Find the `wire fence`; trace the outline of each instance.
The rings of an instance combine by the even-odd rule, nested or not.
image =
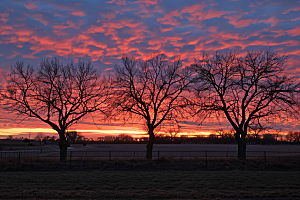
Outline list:
[[[67,160],[97,160],[104,159],[102,160],[125,159],[146,159],[146,151],[95,151],[83,150],[79,151],[69,150],[67,154]],[[198,159],[213,160],[231,158],[237,158],[237,151],[152,151],[152,159],[170,158],[179,159]],[[29,150],[11,151],[0,151],[0,158],[4,159],[8,158],[27,159],[34,159],[38,158],[43,159],[59,159],[60,155],[59,149],[55,151],[52,149],[42,149]],[[290,159],[295,160],[300,160],[300,152],[291,152],[269,151],[247,151],[246,155],[248,159],[257,159],[266,161],[279,159],[280,160],[286,160]]]

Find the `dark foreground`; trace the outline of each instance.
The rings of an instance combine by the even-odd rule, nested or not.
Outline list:
[[[63,163],[55,162],[24,162],[18,163],[12,160],[0,164],[0,199],[300,199],[300,169],[297,162],[283,163],[281,165],[256,161],[240,161],[236,160],[218,161],[209,161],[207,169],[203,161],[191,160],[165,160],[147,161],[145,160],[81,162],[73,162],[71,169],[68,162]]]
[[[154,171],[96,171],[78,172],[67,171],[57,172],[1,172],[0,195],[0,199],[105,199],[296,199],[300,197],[300,171]]]

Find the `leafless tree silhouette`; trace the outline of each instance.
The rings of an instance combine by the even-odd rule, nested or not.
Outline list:
[[[44,134],[42,133],[38,133],[35,137],[36,140],[40,142],[40,146],[41,144],[41,143],[44,137]]]
[[[11,68],[11,72],[7,78],[7,84],[2,94],[2,98],[6,100],[5,109],[16,112],[20,115],[27,117],[36,118],[49,125],[58,132],[60,140],[60,160],[65,160],[67,155],[67,150],[68,144],[66,139],[67,129],[72,125],[80,120],[89,113],[100,111],[104,112],[105,103],[108,98],[108,89],[109,85],[106,79],[102,78],[98,72],[92,66],[90,62],[86,63],[82,62],[75,64],[71,63],[64,66],[56,59],[52,60],[43,60],[38,68],[36,69],[29,65],[25,66],[23,62],[18,62]]]
[[[166,56],[160,54],[154,55],[147,61],[140,61],[132,59],[127,56],[122,57],[123,65],[115,67],[116,86],[117,90],[115,104],[118,113],[126,121],[135,117],[139,120],[142,119],[147,129],[147,132],[149,136],[149,141],[147,145],[147,159],[152,159],[152,152],[155,135],[155,130],[162,125],[169,122],[176,123],[179,118],[183,116],[183,108],[187,106],[186,101],[188,97],[189,93],[184,93],[188,91],[190,83],[191,71],[187,68],[183,68],[181,60],[177,57],[171,62],[166,62]]]
[[[286,76],[284,64],[288,57],[279,55],[271,50],[265,50],[263,51],[249,52],[243,57],[233,52],[222,53],[218,52],[211,56],[205,53],[201,59],[195,61],[191,68],[197,73],[197,85],[196,83],[197,102],[201,109],[197,110],[197,114],[202,117],[225,117],[235,130],[235,137],[238,144],[238,158],[242,159],[246,159],[246,145],[245,138],[249,124],[256,124],[258,119],[268,122],[272,119],[279,119],[279,117],[296,116],[299,104],[297,95],[299,90],[299,82],[296,78]]]
[[[259,144],[258,143],[259,134],[261,134],[265,132],[266,130],[270,128],[270,127],[263,126],[260,122],[259,117],[256,121],[256,124],[250,124],[248,125],[248,129],[252,134],[255,138],[255,144]]]
[[[179,126],[175,126],[171,124],[171,127],[170,125],[166,132],[166,136],[170,138],[171,141],[174,141],[176,137],[180,131],[181,127]]]
[[[75,144],[74,143],[81,140],[84,136],[83,136],[79,133],[75,131],[67,131],[66,136],[67,143],[68,142]]]

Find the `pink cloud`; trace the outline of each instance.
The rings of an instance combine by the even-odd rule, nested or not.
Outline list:
[[[192,16],[186,16],[187,19],[195,23],[194,26],[201,28],[204,26],[201,22],[206,19],[218,18],[224,15],[226,15],[236,12],[234,11],[220,11],[212,9],[207,10],[209,11],[204,11],[204,8],[208,6],[205,2],[201,4],[197,4],[190,6],[186,6],[181,10],[176,10],[171,12],[167,14],[163,17],[156,20],[160,22],[160,23],[174,26],[178,26],[185,27],[185,25],[184,24],[180,24],[176,18],[174,17],[177,17],[181,19],[183,19],[183,18],[182,14],[187,13],[188,13]]]
[[[181,11],[181,13],[189,13],[193,16],[195,17],[195,15],[196,17],[199,11],[203,11],[203,7],[204,8],[208,6],[207,4],[203,2],[204,3],[198,4],[197,4],[190,6],[185,6]]]
[[[184,39],[181,37],[157,37],[159,38],[155,38],[149,41],[148,44],[152,46],[152,47],[147,48],[149,49],[156,50],[160,50],[161,47],[165,46],[166,43],[169,42],[174,46],[179,47],[183,46],[185,44],[178,44],[178,40],[179,41]]]
[[[23,15],[30,17],[35,20],[39,21],[40,22],[46,26],[48,25],[48,21],[49,20],[45,19],[44,15],[40,14],[36,14],[26,13]]]
[[[157,3],[154,8],[155,9],[149,9],[149,8],[144,5],[146,4],[138,4],[139,6],[139,8],[137,12],[138,17],[143,18],[150,18],[154,16],[154,13],[163,13],[164,11]]]
[[[296,6],[298,7],[294,7],[289,9],[284,12],[283,13],[283,14],[287,14],[288,13],[291,11],[300,11],[300,6]],[[300,4],[300,1],[299,2]]]
[[[212,27],[208,27],[207,30],[214,33],[215,32],[217,32],[218,26],[210,26]]]
[[[209,9],[204,17],[204,19],[208,19],[217,18],[221,17],[221,16],[233,13],[235,13],[235,11],[218,11],[213,9]]]
[[[259,20],[258,23],[262,22],[267,23],[271,23],[271,27],[272,27],[276,26],[279,21],[280,23],[280,20],[275,17],[271,17],[271,18],[264,20]]]
[[[218,18],[224,15],[230,14],[236,12],[234,11],[219,11],[211,8],[207,11],[204,11],[204,8],[208,6],[207,4],[203,3],[201,4],[197,4],[192,6],[188,6],[184,7],[181,11],[181,13],[188,13],[193,16],[191,17],[186,17],[191,21],[195,21],[199,22],[202,20],[216,18]]]
[[[175,29],[173,27],[167,28],[161,28],[160,26],[160,29],[162,33],[170,31],[173,31]]]
[[[80,17],[85,16],[85,13],[83,11],[74,11],[69,14],[76,16],[82,16]]]
[[[295,18],[290,21],[295,21],[300,20],[300,17],[296,18]]]
[[[110,4],[114,3],[118,5],[126,5],[126,1],[124,0],[112,0],[108,2],[105,3],[110,3]]]
[[[92,25],[91,28],[90,28],[85,32],[90,34],[93,33],[101,32],[101,33],[105,32],[105,28],[101,27],[103,26],[99,27]]]
[[[300,35],[300,27],[297,28],[288,30],[289,31],[285,31],[290,35],[292,36],[296,36]]]
[[[183,33],[181,34],[183,35],[191,33],[191,31],[188,31]]]
[[[0,21],[3,21],[5,24],[8,20],[9,19],[5,19],[9,16],[9,13],[0,13]]]
[[[98,14],[103,17],[109,19],[107,20],[111,20],[115,18],[118,13],[122,13],[118,11],[112,11],[114,12],[100,13]]]
[[[154,5],[158,3],[158,1],[163,1],[161,0],[137,0],[139,1],[135,1],[132,3],[141,4],[146,4],[147,7],[151,5]]]
[[[258,20],[256,19],[242,19],[240,18],[244,15],[242,14],[235,14],[237,15],[225,16],[224,17],[225,19],[229,19],[229,23],[235,26],[235,28],[241,28],[249,26],[250,24],[254,24],[257,23]]]
[[[25,7],[30,10],[38,8],[34,3],[30,3],[28,4],[24,4]]]
[[[133,23],[132,24],[133,19],[130,19],[126,20],[119,20],[119,22],[123,25],[131,28],[135,28],[140,25],[144,23],[143,22]]]
[[[162,18],[158,18],[157,21],[161,21],[162,24],[169,24],[175,26],[179,25],[179,22],[173,17],[178,17],[182,19],[183,19],[182,15],[178,10],[174,10],[176,11],[173,11],[166,15]]]
[[[61,25],[54,25],[53,28],[56,29],[60,30],[64,29],[69,28],[79,29],[80,27],[83,23],[82,21],[79,21],[77,24],[71,21],[67,21],[65,24]]]

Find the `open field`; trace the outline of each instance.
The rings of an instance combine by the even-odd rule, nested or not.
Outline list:
[[[0,162],[0,199],[59,199],[63,198],[70,199],[300,199],[300,166],[298,161],[274,163],[270,161],[266,162],[253,160],[241,161],[234,159],[220,161],[208,160],[208,168],[204,160],[174,160],[161,158],[153,161],[141,160],[117,160],[75,161],[62,163],[44,160],[34,161],[18,161],[17,157],[8,162]],[[160,144],[154,146],[154,151],[236,151],[237,145],[195,145],[191,144],[173,145]],[[99,144],[85,146],[72,144],[68,151],[88,152],[109,151],[145,151],[145,144],[131,145],[122,145]],[[247,150],[284,152],[299,152],[299,146],[293,145],[248,145]],[[52,151],[58,153],[60,149],[55,145],[43,147],[48,148]],[[281,171],[283,170],[294,170],[292,171]]]
[[[154,144],[153,151],[237,151],[237,144]],[[106,151],[146,151],[146,144],[88,144],[84,146],[80,144],[72,144],[67,150],[93,150],[97,151],[101,150]],[[34,142],[34,146],[27,146],[27,143],[22,142],[6,141],[0,141],[0,145],[2,146],[3,150],[19,150],[38,149],[42,148],[54,150],[59,150],[58,145],[46,145],[40,146],[38,142]],[[300,145],[247,145],[247,151],[281,151],[300,152]]]
[[[237,155],[237,145],[215,144],[155,144],[153,151],[153,159],[159,159],[164,157],[169,158],[185,158],[189,159],[193,158],[210,159],[214,159],[235,158]],[[68,146],[68,159],[76,160],[111,159],[144,159],[146,154],[145,148],[146,144],[89,144],[85,146],[78,144]],[[295,159],[300,158],[300,145],[247,145],[247,158],[252,159],[272,160],[279,158],[290,158]],[[25,159],[38,158],[42,159],[47,158],[54,158],[59,159],[59,147],[56,145],[36,146],[14,146],[8,145],[6,150],[0,151],[0,158],[19,158],[19,160]]]
[[[233,171],[154,171],[97,171],[84,171],[40,172],[0,172],[0,199],[26,198],[35,199],[59,199],[63,198],[72,199],[299,199],[300,195],[300,171],[241,171],[237,170]]]

